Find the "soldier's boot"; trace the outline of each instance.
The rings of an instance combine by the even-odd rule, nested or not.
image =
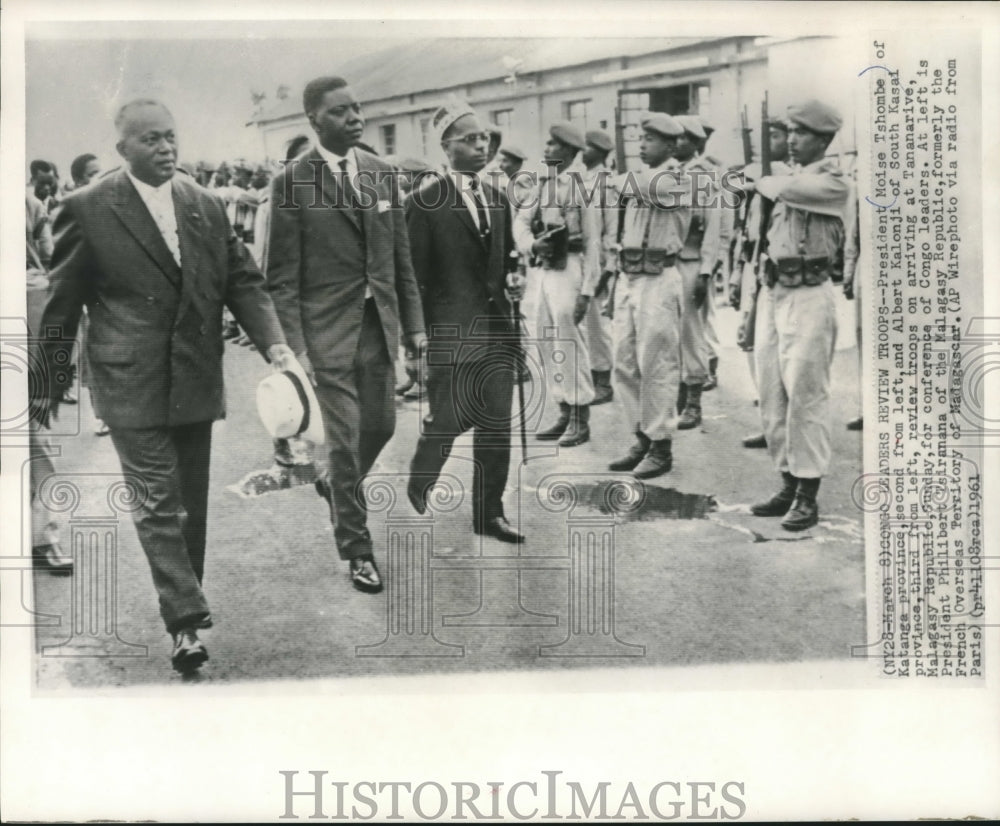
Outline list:
[[[640,431],[636,430],[636,436],[637,440],[629,449],[626,455],[621,458],[614,461],[609,464],[609,470],[616,471],[632,471],[637,467],[646,455],[650,448],[651,444],[651,440]]]
[[[794,531],[799,531],[807,529],[818,523],[818,509],[816,498],[821,479],[817,478],[800,478],[795,498],[792,505],[781,524],[785,530]]]
[[[681,382],[679,386],[677,400],[677,414],[680,415],[684,410],[686,406],[688,387],[685,383]]]
[[[781,474],[783,482],[782,488],[768,500],[751,506],[751,511],[753,515],[762,517],[783,516],[789,511],[796,496],[799,481],[789,472],[785,471]]]
[[[711,357],[708,364],[709,370],[709,375],[707,380],[703,385],[702,390],[705,392],[716,389],[718,385],[717,376],[717,370],[719,361],[718,357]]]
[[[672,442],[670,438],[652,441],[647,454],[633,471],[633,475],[639,479],[653,478],[669,472],[672,468]]]
[[[687,388],[686,397],[686,403],[677,425],[678,430],[683,430],[692,429],[699,426],[702,421],[701,403],[702,385],[683,385]]]
[[[614,396],[611,381],[611,370],[593,370],[592,374],[595,391],[595,397],[592,403],[594,405],[604,404],[612,401]]]
[[[590,437],[589,421],[590,415],[590,409],[588,405],[571,406],[570,420],[558,443],[560,447],[574,447],[589,441]]]
[[[548,428],[537,433],[535,438],[544,441],[551,441],[559,439],[565,431],[569,423],[570,417],[570,405],[564,402],[559,402],[560,410],[559,417],[555,424]]]

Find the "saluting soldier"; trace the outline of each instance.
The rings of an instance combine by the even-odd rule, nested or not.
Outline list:
[[[615,394],[622,406],[627,428],[634,428],[637,440],[626,455],[608,465],[612,471],[632,471],[637,478],[653,478],[672,469],[672,436],[675,425],[675,405],[680,376],[679,347],[683,300],[682,280],[676,261],[691,227],[690,180],[677,170],[669,171],[663,167],[674,153],[677,138],[684,132],[680,124],[666,113],[653,113],[642,121],[643,135],[640,146],[640,159],[650,168],[626,179],[622,193],[625,209],[620,266],[621,272],[615,292],[613,337]]]
[[[557,423],[535,435],[538,440],[558,440],[560,447],[573,447],[589,440],[589,407],[595,396],[587,338],[581,325],[600,277],[601,267],[601,214],[597,201],[587,203],[579,177],[575,177],[568,169],[585,145],[584,135],[570,122],[557,122],[551,126],[543,157],[550,171],[541,178],[532,203],[517,212],[514,224],[514,240],[522,255],[531,256],[534,264],[529,276],[539,281],[537,334],[543,353],[548,398],[558,402],[560,410]],[[566,361],[557,365],[553,358],[557,347],[572,349]]]
[[[697,117],[683,114],[675,119],[684,131],[677,139],[674,155],[680,170],[694,179],[698,193],[698,203],[694,203],[690,228],[678,258],[678,268],[683,282],[684,298],[680,345],[682,386],[680,390],[683,405],[677,425],[680,430],[695,428],[702,423],[701,396],[703,387],[708,380],[710,349],[706,337],[706,305],[710,300],[710,280],[720,253],[721,213],[718,202],[719,194],[714,168],[700,156],[699,149],[706,136]]]
[[[831,361],[835,352],[836,315],[832,277],[838,254],[844,243],[844,219],[850,187],[833,159],[824,159],[826,150],[843,121],[837,109],[816,99],[788,106],[790,159],[798,166],[791,176],[763,176],[755,187],[760,194],[776,202],[767,230],[769,259],[764,263],[765,282],[760,292],[755,335],[755,352],[762,418],[769,451],[782,480],[782,488],[768,500],[751,507],[756,516],[784,516],[782,527],[791,531],[806,529],[818,523],[817,491],[831,459],[829,398]]]

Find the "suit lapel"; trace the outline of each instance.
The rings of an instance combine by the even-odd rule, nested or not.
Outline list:
[[[338,211],[342,214],[360,231],[362,230],[361,219],[358,214],[359,210],[349,208],[343,191],[339,182],[340,170],[331,168],[318,150],[313,149],[311,153],[313,158],[318,159],[322,169],[323,191],[332,197],[323,199],[326,204],[336,204]]]
[[[162,271],[171,284],[177,289],[181,289],[181,273],[156,224],[139,194],[124,171],[119,172],[116,197],[111,206],[116,215],[131,235]],[[184,262],[182,245],[182,262]]]
[[[200,275],[199,263],[203,245],[204,227],[207,217],[203,215],[196,198],[195,191],[184,182],[175,178],[172,189],[175,213],[178,229],[183,277],[182,286],[182,299],[179,316],[189,302],[195,304],[203,318],[207,318],[210,314],[207,307],[202,304],[202,291],[196,288]]]

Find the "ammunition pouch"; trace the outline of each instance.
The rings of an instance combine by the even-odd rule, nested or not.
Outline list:
[[[620,251],[619,256],[620,268],[622,272],[632,275],[642,274],[647,275],[658,275],[665,269],[675,265],[676,255],[667,253],[666,249],[643,247],[641,248],[625,248]]]
[[[768,287],[772,287],[776,284],[789,288],[794,288],[802,286],[817,286],[832,276],[832,262],[828,256],[793,256],[767,260],[764,272],[764,280]]]

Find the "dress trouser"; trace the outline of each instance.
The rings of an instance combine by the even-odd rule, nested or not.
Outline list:
[[[708,378],[708,345],[706,339],[706,316],[703,308],[696,304],[694,295],[700,268],[700,260],[677,260],[677,268],[681,275],[683,287],[683,305],[680,338],[681,380],[686,384],[703,384]],[[705,302],[712,300],[710,295]]]
[[[540,285],[537,312],[537,336],[542,357],[548,395],[546,401],[577,406],[590,405],[595,396],[588,343],[583,324],[577,325],[572,322],[575,305],[583,283],[582,256],[578,253],[570,253],[564,270],[539,269]]]
[[[680,369],[680,332],[682,321],[682,277],[675,267],[669,267],[658,276],[621,274],[616,288],[614,318],[614,381],[615,399],[621,404],[628,430],[636,428],[654,441],[670,438],[675,428],[675,415]]]
[[[453,442],[463,432],[473,428],[473,483],[472,500],[474,524],[479,528],[488,520],[504,515],[502,500],[508,477],[511,451],[511,433],[514,375],[517,368],[517,348],[504,344],[491,344],[473,360],[461,360],[455,365],[428,366],[427,381],[429,411],[422,420],[422,429],[409,472],[425,485],[436,479],[451,453]]]
[[[786,471],[800,478],[820,478],[828,472],[831,455],[830,426],[830,371],[836,340],[836,311],[832,283],[828,280],[819,285],[790,288],[779,285],[762,287],[759,294],[755,338],[755,355],[761,414],[769,452],[778,471]]]
[[[395,373],[374,300],[368,299],[365,304],[361,331],[353,360],[340,367],[315,368],[316,394],[323,413],[326,437],[329,444],[329,476],[335,513],[334,536],[340,558],[345,560],[372,554],[372,541],[367,526],[367,506],[361,484],[383,448],[393,435],[395,424]]]
[[[29,472],[31,505],[32,547],[36,548],[59,543],[59,525],[56,513],[48,507],[47,496],[39,496],[39,488],[45,480],[56,472],[53,460],[54,452],[48,432],[32,419],[29,423]]]
[[[209,608],[201,586],[204,572],[212,421],[177,426],[137,429],[114,426],[111,434],[123,471],[139,485],[138,495],[141,503],[132,515],[139,539],[148,561],[159,597],[160,611],[169,633],[173,633],[189,625],[196,625],[209,617]]]

